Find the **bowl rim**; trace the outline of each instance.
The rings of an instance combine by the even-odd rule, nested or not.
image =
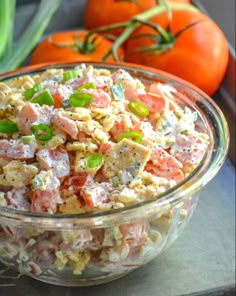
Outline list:
[[[163,79],[175,84],[196,97],[208,107],[212,111],[215,122],[216,120],[219,135],[222,139],[223,147],[220,147],[213,139],[212,131],[214,127],[207,123],[207,119],[203,116],[204,122],[209,130],[210,134],[210,146],[201,162],[189,176],[172,188],[155,198],[122,208],[102,211],[93,213],[71,214],[62,214],[36,213],[0,206],[0,220],[11,220],[19,223],[28,224],[36,223],[40,227],[48,227],[52,224],[54,228],[56,227],[82,227],[87,226],[100,227],[103,225],[113,225],[119,223],[129,222],[131,220],[139,220],[148,217],[164,207],[170,207],[184,200],[189,194],[193,195],[209,182],[217,173],[223,164],[228,152],[229,146],[229,132],[226,120],[222,112],[215,102],[210,97],[197,87],[182,79],[166,72],[141,65],[127,63],[84,61],[72,62],[47,63],[29,66],[5,73],[0,74],[0,82],[8,80],[16,77],[44,71],[48,69],[61,68],[72,68],[82,64],[103,68],[107,68],[112,70],[122,68],[134,74],[150,75],[156,79]]]

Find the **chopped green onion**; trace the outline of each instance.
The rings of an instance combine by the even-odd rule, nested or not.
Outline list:
[[[44,31],[47,27],[53,15],[60,4],[61,0],[55,0],[51,1],[45,0],[41,0],[38,6],[37,10],[28,26],[18,41],[14,49],[10,50],[5,54],[3,59],[0,62],[0,74],[8,71],[13,70],[19,66],[25,59],[37,43]],[[10,18],[8,22],[12,22],[12,18]],[[10,2],[12,1],[6,0],[4,2]],[[8,15],[5,17],[8,18]],[[1,15],[0,18],[1,21]]]
[[[0,0],[0,29],[1,27],[0,34],[0,57],[1,59],[4,55],[7,49],[9,49],[8,46],[9,39],[12,38],[12,22],[13,24],[12,17],[14,16],[14,12],[12,16],[12,6],[15,5],[14,1],[4,0]]]
[[[92,95],[84,93],[76,93],[72,94],[69,98],[69,101],[70,105],[74,107],[78,107],[89,106],[92,100]]]
[[[120,100],[124,99],[124,94],[121,84],[114,84],[113,86],[112,84],[111,90],[115,100]]]
[[[45,124],[40,124],[38,125],[33,125],[30,130],[35,136],[35,138],[41,141],[48,141],[53,137],[53,133],[50,127]]]
[[[24,95],[26,100],[30,100],[33,96],[35,93],[34,89],[33,88],[29,88],[31,89],[28,89],[24,91]]]
[[[5,59],[4,58],[8,53],[12,51],[13,47],[14,31],[14,21],[11,21],[15,19],[16,5],[16,0],[10,0],[12,1],[5,0],[8,2],[10,2],[10,14],[8,17],[6,11],[5,12],[3,8],[3,12],[5,15],[6,18],[7,16],[9,23],[10,21],[10,25],[8,28],[8,38],[3,55],[2,54],[1,59]],[[0,27],[2,27],[1,24]],[[0,18],[1,20],[1,15]]]
[[[26,99],[26,100],[30,100],[34,95],[36,93],[42,90],[42,87],[40,83],[35,83],[33,87],[24,91],[24,95]]]
[[[128,106],[132,113],[133,113],[138,116],[143,118],[149,115],[149,111],[147,107],[142,103],[136,100],[131,100],[129,104],[128,105]]]
[[[63,74],[63,79],[64,81],[68,81],[76,78],[79,76],[80,77],[82,76],[82,72],[81,70],[77,70],[73,69],[75,70],[65,71]]]
[[[38,103],[40,105],[53,105],[55,102],[49,91],[49,89],[48,91],[47,89],[42,92],[36,97],[31,100],[32,103]]]
[[[43,183],[41,179],[37,176],[33,179],[32,180],[32,188],[31,186],[32,190],[35,190],[42,187]]]
[[[92,155],[88,158],[87,162],[88,166],[88,168],[92,168],[90,169],[94,168],[99,167],[103,160],[103,157],[101,153],[96,153]]]
[[[0,133],[7,134],[12,134],[19,131],[17,125],[13,122],[9,120],[3,120],[5,121],[0,121]]]
[[[28,144],[34,141],[35,140],[35,136],[34,135],[30,135],[28,136],[22,136],[21,139],[24,144]]]
[[[96,89],[96,84],[92,82],[87,82],[89,83],[86,83],[80,86],[76,91],[79,91],[83,89]]]
[[[134,142],[141,143],[142,141],[142,135],[140,133],[136,132],[126,132],[122,134],[121,134],[118,139],[118,143],[119,142],[124,139],[126,138],[129,139],[131,138]]]

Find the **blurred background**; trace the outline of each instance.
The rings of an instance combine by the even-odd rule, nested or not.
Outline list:
[[[228,0],[224,1],[220,0],[194,0],[191,2],[202,5],[203,9],[205,8],[209,15],[214,19],[224,32],[228,40],[234,49],[235,47],[235,0]],[[57,29],[66,30],[70,25],[70,29],[71,27],[77,28],[78,26],[82,27],[83,23],[83,10],[86,0],[63,0],[63,4],[65,7],[64,11],[66,16],[66,7],[69,3],[70,7],[72,4],[80,7],[80,11],[77,9],[69,11],[75,11],[72,16],[70,12],[70,21],[66,20],[66,24],[64,19],[60,17],[60,29],[57,25]],[[17,0],[18,6],[22,4],[32,4],[33,7],[39,0]],[[23,10],[18,13],[18,16],[25,12]],[[50,25],[48,30],[52,31]],[[103,0],[98,0],[102,3]]]

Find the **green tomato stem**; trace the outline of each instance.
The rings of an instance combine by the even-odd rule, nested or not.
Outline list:
[[[92,33],[100,33],[109,30],[117,28],[125,28],[123,32],[116,40],[113,44],[111,48],[102,58],[103,62],[104,61],[111,55],[113,55],[115,61],[119,61],[117,54],[117,50],[128,38],[133,32],[140,24],[140,23],[144,22],[153,17],[165,11],[166,11],[166,5],[162,4],[160,4],[148,10],[137,15],[130,20],[130,21],[113,25],[101,27],[97,29],[90,32],[89,34]],[[180,4],[170,3],[169,6],[172,10],[180,10],[199,11],[197,8],[192,5],[188,4]]]

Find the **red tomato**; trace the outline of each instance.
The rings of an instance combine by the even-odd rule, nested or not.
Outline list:
[[[127,242],[130,247],[130,248],[134,248],[138,246],[140,246],[144,244],[147,238],[147,234],[149,230],[149,222],[147,221],[140,221],[136,222],[133,222],[128,224],[124,224],[120,225],[120,231],[122,235],[124,240]]]
[[[87,90],[82,90],[81,93],[86,93],[91,95],[92,97],[92,101],[90,105],[90,107],[95,108],[106,108],[108,107],[110,103],[110,99],[108,95],[104,90],[100,89],[92,90],[94,89],[85,89]]]
[[[136,132],[141,133],[141,131],[140,126],[142,121],[138,119],[137,120],[136,122],[133,122],[133,124],[132,128],[127,128],[124,121],[124,117],[117,117],[116,121],[115,121],[113,126],[110,132],[112,136],[115,140],[118,140],[119,136],[125,132],[132,131]]]
[[[179,4],[190,4],[190,0],[167,0],[167,2],[177,3],[176,4],[178,3]]]
[[[64,183],[63,181],[62,187],[63,189],[68,190],[73,193],[76,194],[78,194],[83,186],[86,182],[88,175],[87,173],[76,173],[74,174],[69,176],[65,178]]]
[[[98,28],[99,27],[127,21],[137,14],[142,12],[142,11],[146,10],[155,6],[156,2],[155,0],[142,0],[136,1],[141,5],[138,5],[132,1],[103,0],[101,5],[101,1],[95,0],[87,0],[87,3],[85,9],[84,22],[85,20],[85,28],[89,30]],[[113,30],[112,33],[118,36],[123,30]]]
[[[57,108],[61,108],[62,107],[61,102],[63,100],[63,96],[61,94],[57,93],[53,94],[52,96],[54,100],[54,107]]]
[[[143,95],[139,95],[138,100],[142,102],[142,103],[146,105],[150,112],[160,112],[165,106],[165,99],[163,97],[152,94],[141,94]]]
[[[110,149],[111,145],[110,143],[104,143],[102,144],[101,144],[99,148],[99,152],[101,152],[104,156],[106,154],[109,149]]]
[[[197,23],[186,30],[173,41],[173,46],[162,53],[158,53],[138,51],[137,48],[149,46],[155,44],[154,40],[148,37],[143,37],[136,39],[129,39],[126,44],[125,61],[150,66],[171,73],[188,81],[194,84],[210,95],[214,93],[220,85],[226,69],[228,60],[228,52],[227,43],[223,33],[215,23],[208,17],[197,11],[181,10],[173,10],[170,25],[171,34],[174,35],[185,27],[197,21]],[[163,13],[151,19],[152,22],[166,28],[168,24],[168,20],[167,13]],[[134,32],[133,37],[142,34],[156,34],[152,28],[142,25]]]
[[[157,166],[152,164],[154,163],[150,162],[146,164],[145,170],[146,171],[158,177],[162,177],[165,178],[169,180],[174,180],[176,183],[177,184],[181,182],[184,178],[184,174],[183,173],[180,169],[176,169],[164,170]]]
[[[81,192],[81,195],[86,203],[89,207],[94,208],[98,206],[99,204],[108,202],[108,195],[106,191],[103,186],[96,187],[92,187],[92,186],[88,188],[82,188]]]
[[[157,3],[156,0],[102,0],[102,8],[101,5],[101,1],[95,0],[87,0],[84,19],[85,24],[85,28],[89,30],[95,29],[99,27],[106,26],[114,24],[128,21],[136,15],[154,7]],[[167,2],[188,4],[191,0],[167,0]],[[110,32],[118,37],[122,31],[122,29],[111,30]]]
[[[94,44],[94,49],[86,53],[78,49],[68,47],[76,44],[76,37],[80,39],[83,42],[88,31],[67,31],[65,32],[57,32],[46,38],[37,45],[32,54],[30,60],[30,65],[35,64],[51,62],[55,62],[76,61],[99,61],[108,51],[112,47],[112,42],[101,36],[97,35],[97,39]],[[118,54],[121,57],[123,53],[122,49],[119,49]],[[108,61],[113,61],[113,57],[109,56]],[[64,46],[60,46],[61,43]]]
[[[57,209],[58,191],[57,189],[54,189],[50,191],[48,190],[42,190],[39,189],[35,190],[33,195],[31,209],[32,212],[41,212],[41,213],[49,211],[49,212],[54,213],[55,213]]]

